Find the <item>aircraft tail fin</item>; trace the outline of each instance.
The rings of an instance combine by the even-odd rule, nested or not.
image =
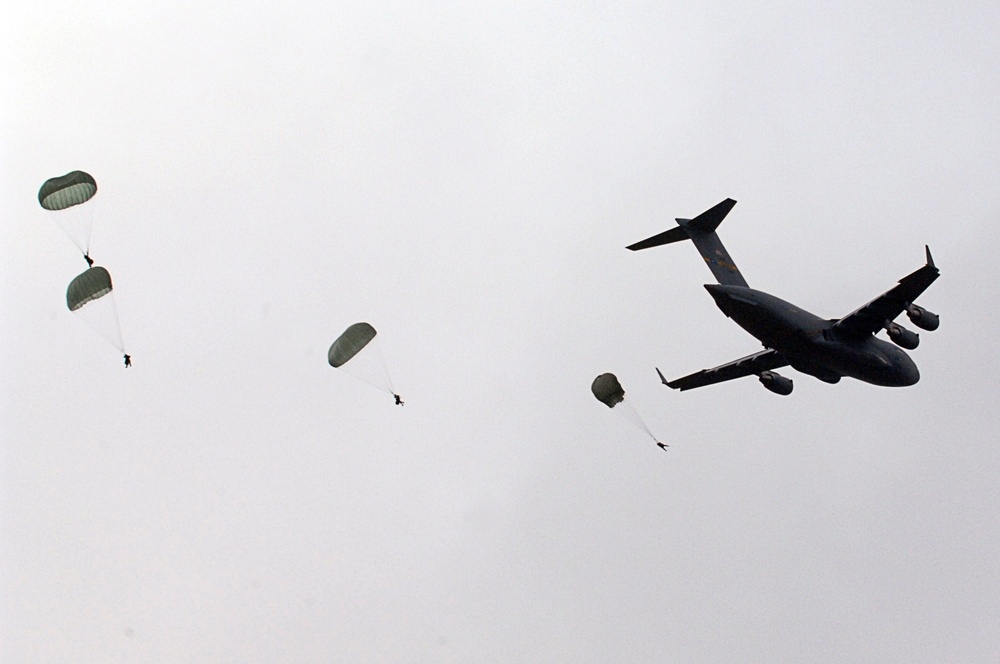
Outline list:
[[[634,251],[690,239],[694,244],[719,283],[726,285],[749,286],[722,244],[715,230],[736,204],[735,200],[728,198],[693,219],[676,219],[679,226],[626,247]]]

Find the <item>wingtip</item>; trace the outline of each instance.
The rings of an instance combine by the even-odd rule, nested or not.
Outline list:
[[[926,259],[927,265],[931,267],[936,267],[933,260],[929,247],[929,245],[925,245]]]
[[[660,370],[656,368],[657,373],[662,383],[666,386],[672,389],[683,389],[678,385],[678,381],[671,382],[667,380]]]

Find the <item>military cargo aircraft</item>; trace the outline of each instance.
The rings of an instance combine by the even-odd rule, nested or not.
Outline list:
[[[727,199],[693,219],[676,219],[679,226],[626,247],[634,251],[691,239],[719,283],[704,286],[723,312],[762,343],[765,350],[670,381],[656,368],[661,381],[672,389],[687,390],[754,374],[768,390],[781,395],[791,394],[794,382],[774,370],[786,366],[829,383],[836,383],[845,376],[880,386],[909,386],[919,381],[919,372],[914,362],[902,349],[915,350],[919,341],[918,334],[893,321],[905,311],[910,321],[922,330],[933,331],[939,326],[939,316],[915,304],[915,300],[940,275],[926,246],[926,265],[900,280],[898,284],[872,301],[840,319],[823,319],[770,294],[750,288],[714,231],[736,204],[735,200]],[[874,336],[884,329],[893,344]]]

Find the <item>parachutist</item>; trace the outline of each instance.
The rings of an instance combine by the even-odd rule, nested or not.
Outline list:
[[[657,442],[657,446],[666,451],[668,445],[665,444],[660,442]]]
[[[395,400],[395,404],[398,405],[402,406],[405,404],[404,403],[399,394],[393,394]]]
[[[94,263],[94,261],[89,255],[89,253],[84,253],[84,257],[87,263],[88,263],[88,267],[93,267]]]
[[[126,368],[132,367],[131,366],[131,359],[129,354],[125,354],[124,357],[124,364]]]

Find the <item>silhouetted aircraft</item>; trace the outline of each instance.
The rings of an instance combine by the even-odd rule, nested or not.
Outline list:
[[[788,366],[828,383],[836,383],[845,376],[882,386],[909,386],[919,381],[919,372],[914,362],[901,348],[912,350],[919,344],[918,334],[892,321],[905,311],[912,324],[930,332],[939,326],[939,316],[916,305],[914,301],[939,275],[928,246],[926,250],[926,265],[900,280],[896,286],[843,318],[831,320],[820,318],[770,294],[750,288],[714,231],[737,202],[727,199],[693,219],[676,219],[680,226],[626,247],[633,251],[690,239],[699,251],[719,283],[705,286],[721,310],[762,343],[764,350],[711,369],[703,370],[669,382],[657,368],[662,383],[674,389],[686,390],[754,374],[767,389],[781,395],[791,394],[793,381],[776,373],[775,369]],[[895,345],[874,336],[883,328]]]

